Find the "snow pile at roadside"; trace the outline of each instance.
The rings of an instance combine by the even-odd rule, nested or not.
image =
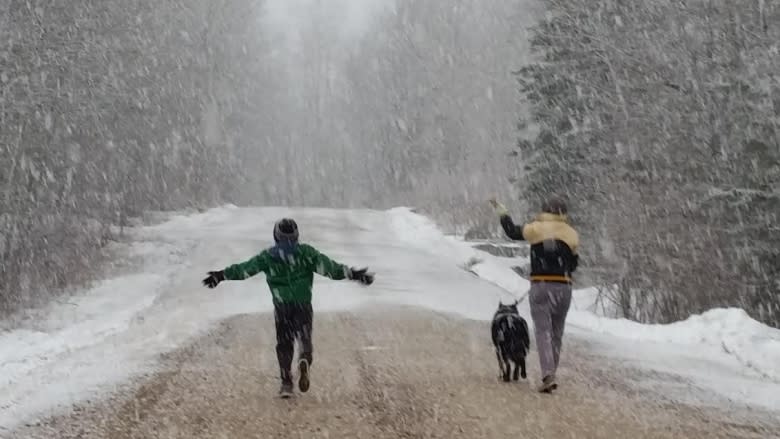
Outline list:
[[[95,283],[91,288],[34,312],[33,316],[20,321],[20,327],[0,333],[0,392],[6,397],[0,407],[0,431],[11,428],[33,413],[89,395],[99,382],[110,383],[124,378],[139,368],[139,361],[131,361],[121,347],[112,344],[111,340],[120,337],[136,325],[138,317],[151,309],[168,283],[168,276],[180,266],[178,249],[165,243],[134,242],[119,245],[134,258],[141,258],[141,266],[134,269],[141,272],[122,274],[113,278]],[[111,366],[101,363],[99,359],[114,359]]]
[[[463,268],[509,292],[516,299],[523,299],[531,285],[527,280],[519,276],[510,267],[525,264],[523,258],[500,258],[475,249],[468,244],[453,237],[444,235],[433,221],[406,208],[395,208],[388,212],[394,229],[398,237],[404,244],[429,252],[438,257],[449,257],[453,259]]]
[[[724,353],[735,357],[742,365],[774,381],[780,381],[780,330],[770,327],[752,319],[744,310],[736,308],[713,309],[699,315],[694,315],[683,321],[663,325],[642,324],[624,319],[610,319],[596,316],[587,312],[572,312],[570,323],[593,332],[608,334],[640,342],[669,343],[681,345],[707,345],[721,349]]]
[[[744,310],[735,308],[711,310],[700,315],[694,315],[683,321],[662,325],[643,324],[632,321],[605,317],[599,313],[596,305],[597,289],[576,290],[567,322],[574,328],[640,342],[683,345],[699,345],[721,350],[724,354],[734,358],[745,367],[768,379],[780,382],[780,330],[770,327],[750,318]],[[518,298],[524,298],[530,284],[515,273],[509,266],[517,264],[517,260],[496,257],[472,248],[468,244],[445,236],[432,221],[405,208],[390,210],[396,231],[406,244],[424,247],[443,256],[449,255],[460,264],[470,265],[469,269],[480,277],[509,291]]]
[[[53,312],[61,319],[64,314],[70,314],[74,323],[52,332],[26,329],[21,329],[0,334],[0,357],[4,359],[0,365],[0,386],[14,382],[31,371],[48,363],[56,362],[60,356],[86,347],[127,329],[135,315],[151,305],[162,282],[160,276],[139,274],[121,277],[103,282],[83,296],[73,298],[70,303],[59,305],[60,309]],[[134,292],[134,294],[109,294],[120,289]]]

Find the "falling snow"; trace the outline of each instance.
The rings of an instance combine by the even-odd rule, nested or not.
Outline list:
[[[780,77],[780,2],[762,0],[617,2],[609,0],[211,0],[52,2],[0,1],[0,330],[0,364],[15,399],[0,402],[0,420],[45,407],[47,399],[72,404],[62,395],[90,396],[72,389],[127,378],[142,363],[180,346],[205,328],[196,324],[198,301],[214,308],[207,321],[216,322],[248,309],[219,295],[191,292],[200,273],[253,257],[273,245],[271,233],[251,221],[273,222],[269,212],[301,218],[303,241],[319,236],[330,255],[356,266],[379,265],[378,283],[365,293],[348,286],[344,299],[314,299],[324,310],[350,312],[358,303],[411,305],[478,321],[489,318],[496,294],[523,297],[522,258],[489,257],[473,250],[464,239],[503,252],[501,227],[485,200],[496,197],[505,203],[518,223],[536,214],[540,204],[554,194],[567,199],[572,223],[582,235],[581,268],[576,278],[583,295],[596,298],[570,318],[589,343],[625,347],[624,361],[648,362],[654,374],[668,373],[720,396],[705,400],[717,406],[722,398],[776,412],[776,400],[769,395],[780,376],[776,359],[780,321]],[[342,268],[280,250],[281,260],[338,279]],[[245,271],[240,298],[281,296]],[[128,367],[101,376],[101,358],[125,352]],[[360,340],[361,351],[394,352],[391,341]],[[692,372],[702,364],[717,365],[711,376]],[[183,327],[173,328],[158,317],[168,314]],[[431,219],[425,221],[398,206],[407,206]],[[328,279],[323,288],[336,297],[338,290]],[[701,364],[684,347],[696,345]],[[711,378],[731,383],[713,390]],[[266,307],[249,305],[249,312],[267,312]],[[38,381],[52,384],[49,390],[34,387]],[[246,206],[266,206],[260,214]],[[631,341],[650,344],[644,351]]]

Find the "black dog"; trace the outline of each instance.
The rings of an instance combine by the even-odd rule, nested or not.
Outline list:
[[[525,358],[529,350],[530,344],[527,322],[518,314],[517,301],[510,305],[505,305],[499,302],[499,306],[493,318],[491,328],[492,338],[503,379],[506,383],[510,381],[511,362],[515,364],[513,380],[517,381],[519,377],[526,378],[526,367]]]

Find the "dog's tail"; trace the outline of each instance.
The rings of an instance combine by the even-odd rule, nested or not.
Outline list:
[[[500,321],[494,320],[491,326],[491,333],[493,344],[497,344],[503,341],[504,337],[504,333],[503,329],[500,324]]]
[[[523,319],[522,322],[522,326],[523,330],[521,331],[522,335],[522,343],[525,349],[526,354],[530,349],[530,343],[528,327],[527,321]]]

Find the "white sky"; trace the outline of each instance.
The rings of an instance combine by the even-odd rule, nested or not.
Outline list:
[[[277,35],[283,36],[287,44],[295,44],[301,31],[314,23],[314,19],[318,13],[325,18],[326,22],[321,24],[338,32],[341,40],[348,41],[357,39],[372,28],[373,19],[382,9],[393,6],[393,0],[265,0],[265,13],[263,17],[265,28]]]

